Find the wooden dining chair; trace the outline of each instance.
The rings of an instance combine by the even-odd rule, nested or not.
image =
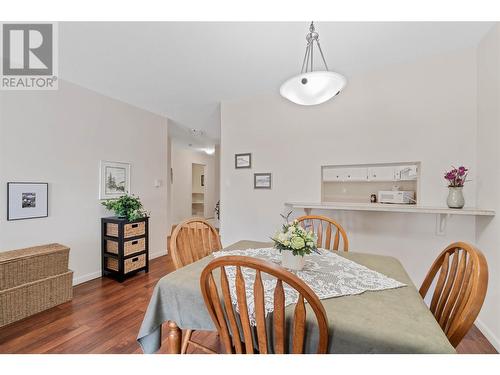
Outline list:
[[[488,282],[488,269],[487,262],[481,251],[469,244],[462,242],[457,242],[451,244],[440,254],[431,267],[419,290],[420,295],[424,298],[437,276],[435,287],[430,304],[430,309],[452,345],[457,346],[473,324],[482,306],[486,294]]]
[[[304,229],[312,231],[318,235],[317,243],[317,247],[332,250],[339,250],[340,241],[343,243],[342,251],[348,251],[349,244],[346,232],[340,224],[334,220],[324,216],[316,215],[307,215],[297,218],[299,223]],[[334,236],[332,242],[332,235]]]
[[[182,267],[209,255],[214,251],[219,251],[222,247],[219,235],[216,229],[205,220],[201,218],[191,218],[179,224],[175,228],[172,233],[170,243],[171,254],[175,268],[177,269]]]
[[[211,254],[212,252],[220,250],[222,247],[219,235],[215,228],[202,218],[191,218],[183,222],[176,226],[172,233],[170,241],[170,250],[174,265],[176,269],[180,268],[196,261]],[[193,330],[186,330],[182,341],[181,350],[181,354],[185,354],[190,344],[206,352],[215,354],[216,352],[196,342],[191,340]]]
[[[328,345],[328,329],[326,313],[318,297],[304,282],[295,275],[280,266],[256,258],[241,256],[224,256],[215,259],[206,266],[201,275],[200,282],[201,289],[206,306],[221,338],[227,354],[254,354],[254,342],[247,308],[246,285],[242,272],[242,267],[250,268],[256,271],[253,287],[256,327],[255,331],[258,354],[266,354],[270,353],[283,354],[287,352],[289,339],[293,337],[292,348],[292,354],[299,354],[303,353],[306,330],[306,300],[315,314],[319,335],[316,351],[319,355],[326,353]],[[270,326],[266,327],[264,292],[262,277],[264,273],[272,276],[277,279],[274,291],[274,308],[272,321],[268,321]],[[292,329],[288,332],[286,330],[284,282],[299,293],[298,301],[294,309]],[[237,299],[233,301],[231,297],[230,288],[225,267],[236,266],[236,276],[235,283]],[[219,292],[214,273],[217,268],[220,272],[220,287],[222,291],[222,300]],[[237,302],[239,314],[235,314],[233,302]],[[269,332],[273,340],[271,345],[267,336]],[[240,324],[236,322],[238,315]]]

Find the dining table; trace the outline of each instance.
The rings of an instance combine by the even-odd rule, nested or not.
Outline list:
[[[367,291],[361,294],[330,298],[320,300],[327,314],[329,334],[328,353],[335,354],[358,353],[390,353],[394,354],[413,353],[453,354],[457,352],[449,341],[402,265],[395,257],[353,251],[337,251],[336,254],[403,283],[405,287],[374,291]],[[142,323],[137,339],[144,353],[155,353],[160,349],[162,341],[162,325],[166,325],[167,345],[167,353],[180,354],[182,329],[216,331],[203,299],[200,287],[200,276],[203,269],[214,257],[210,255],[166,275],[160,279],[155,287]],[[243,240],[226,247],[220,251],[266,248],[272,247],[270,243]],[[305,353],[314,353],[318,332],[312,331],[305,339]],[[285,312],[291,320],[293,316],[294,305],[288,305]],[[308,313],[307,319],[314,320],[314,314]]]

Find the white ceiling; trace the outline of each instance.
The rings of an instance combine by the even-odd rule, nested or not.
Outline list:
[[[299,72],[304,52],[308,22],[243,23],[171,22],[71,23],[59,23],[59,77],[109,96],[173,119],[177,125],[204,130],[207,139],[217,140],[220,135],[220,119],[219,104],[221,100],[238,98],[261,93],[278,92],[280,84],[287,78]],[[343,74],[348,78],[354,74],[384,65],[413,60],[424,56],[475,45],[493,24],[476,22],[412,22],[381,23],[317,22],[316,26],[329,68]]]

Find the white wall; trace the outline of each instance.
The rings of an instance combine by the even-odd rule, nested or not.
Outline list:
[[[476,117],[476,55],[473,48],[437,56],[416,62],[391,66],[356,77],[349,77],[346,90],[333,100],[319,106],[305,107],[292,104],[276,94],[223,102],[221,108],[221,214],[222,239],[226,245],[242,239],[268,240],[281,223],[280,213],[284,210],[284,201],[321,201],[320,165],[422,161],[420,196],[420,204],[445,206],[447,190],[443,175],[446,168],[460,163],[475,167]],[[416,284],[420,284],[435,257],[450,242],[460,240],[471,242],[475,241],[474,218],[452,216],[445,236],[435,235],[436,219],[434,215],[412,214],[349,212],[338,213],[322,212],[338,219],[348,231],[351,250],[392,255],[400,259]],[[254,172],[273,172],[273,190],[253,190],[253,176]],[[252,169],[234,169],[234,153],[252,152]],[[472,167],[471,182],[465,187],[466,205],[475,206],[475,171]]]
[[[172,139],[170,133],[171,129],[170,124],[168,129],[169,135],[167,138],[167,184],[166,182],[168,192],[167,195],[167,213],[168,233],[170,233],[173,220],[173,208],[172,210],[173,204],[173,188],[172,173],[173,169],[172,162]]]
[[[191,207],[192,197],[192,163],[205,165],[205,217],[209,218],[214,217],[214,211],[215,205],[218,199],[216,195],[216,168],[217,164],[214,155],[209,155],[204,152],[191,149],[182,142],[172,139],[172,143],[171,154],[173,171],[172,200],[172,223],[178,223],[188,218],[192,217]]]
[[[167,214],[167,119],[61,80],[57,91],[43,92],[0,92],[0,223],[0,251],[53,242],[59,242],[70,247],[70,268],[74,270],[76,283],[100,276],[101,271],[100,248],[100,217],[112,215],[102,207],[98,199],[99,189],[99,160],[131,162],[131,192],[139,196],[147,210],[151,211],[150,228],[150,251],[152,256],[164,254],[166,248]],[[15,221],[6,221],[6,185],[7,181],[37,181],[49,183],[49,218]],[[160,188],[153,187],[154,179],[160,179],[163,183]]]
[[[478,47],[477,52],[477,100],[478,104],[477,111],[477,201],[479,205],[486,206],[495,209],[498,215],[500,211],[499,187],[500,179],[500,134],[499,130],[500,124],[500,27],[497,25],[487,34]],[[484,253],[487,259],[489,267],[489,285],[487,297],[479,318],[478,324],[482,331],[500,352],[500,278],[499,274],[500,266],[500,220],[498,216],[493,218],[476,218],[476,241],[478,246]]]
[[[217,199],[215,203],[220,199],[220,145],[215,145],[214,149],[215,149],[214,155],[215,161],[215,195],[216,199]]]

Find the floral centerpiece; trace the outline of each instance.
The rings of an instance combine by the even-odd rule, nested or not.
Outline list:
[[[448,182],[449,194],[447,199],[447,203],[448,207],[453,208],[461,208],[464,206],[465,202],[463,195],[463,187],[467,179],[469,169],[463,166],[457,167],[459,168],[451,167],[454,168],[444,173],[444,177]]]
[[[280,215],[284,218],[285,222],[282,227],[272,238],[274,242],[274,248],[278,249],[282,254],[282,265],[287,268],[298,270],[302,269],[305,261],[304,256],[314,251],[317,251],[316,244],[317,237],[315,233],[306,230],[300,226],[298,221],[296,220],[289,222],[288,218],[291,213],[286,216]]]

